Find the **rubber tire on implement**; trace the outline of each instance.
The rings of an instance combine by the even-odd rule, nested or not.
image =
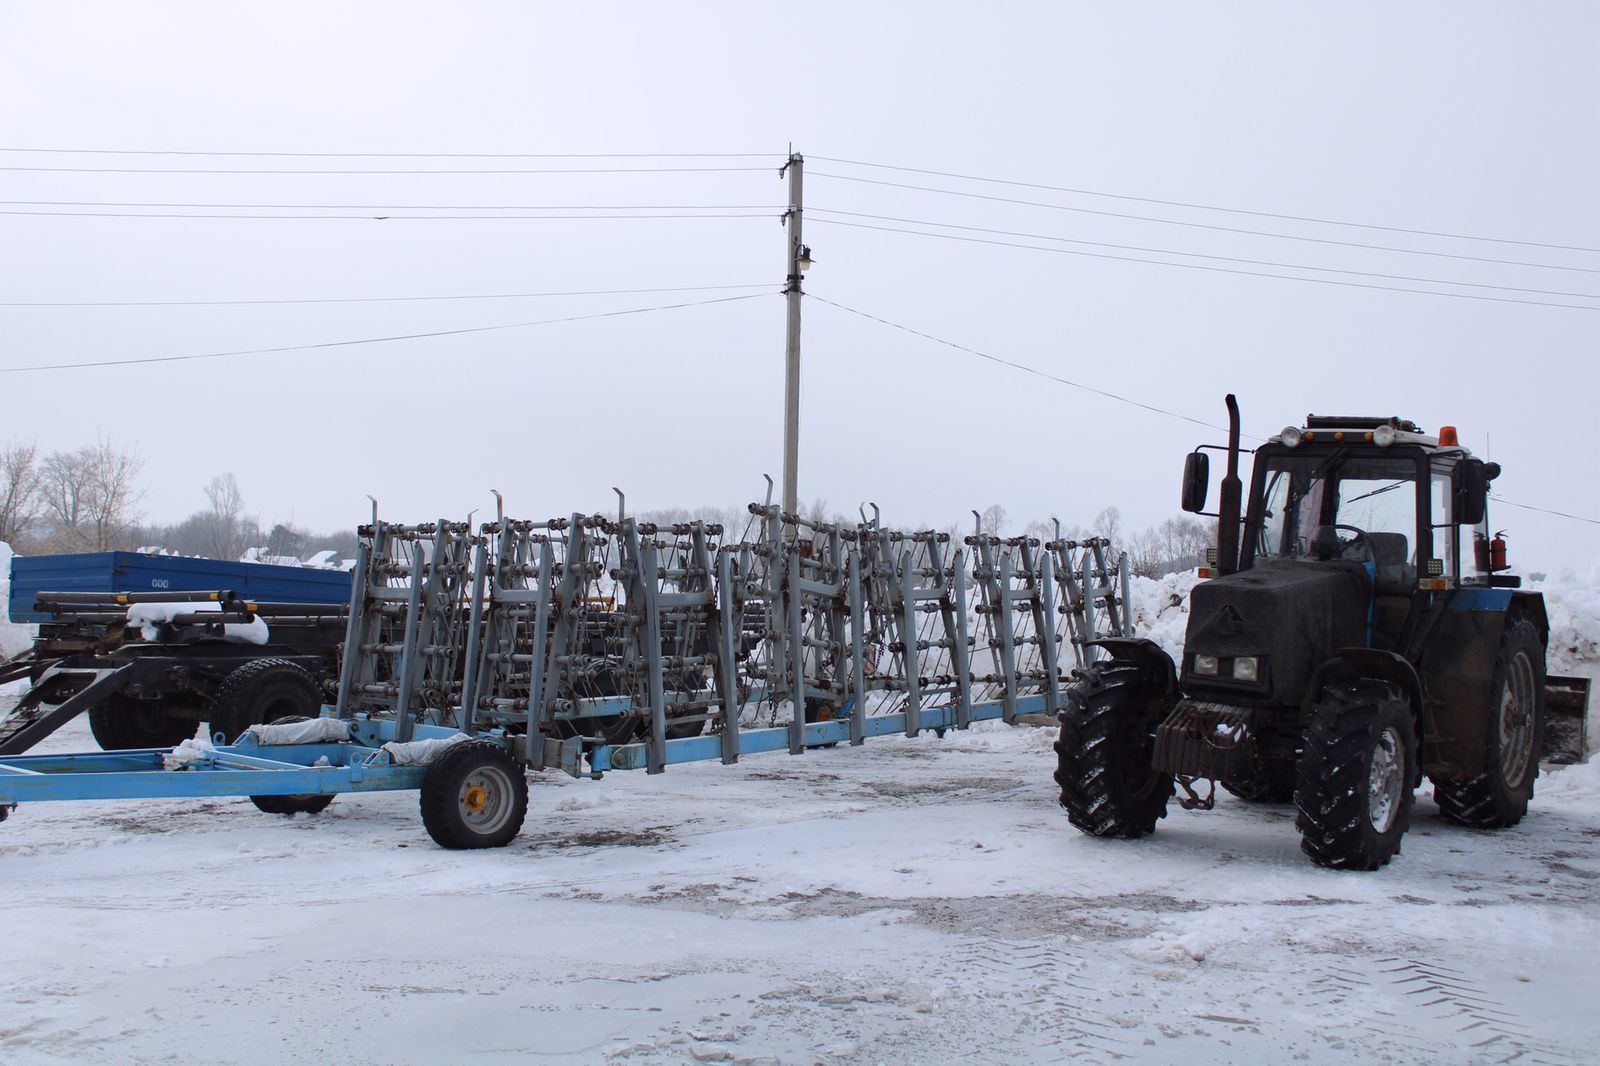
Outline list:
[[[288,795],[253,795],[249,797],[258,810],[264,813],[289,816],[299,813],[316,814],[327,808],[335,798],[335,794],[292,794]],[[275,725],[309,721],[308,716],[296,715],[274,719],[270,724]]]
[[[1487,717],[1483,772],[1460,780],[1434,779],[1434,795],[1444,817],[1467,827],[1486,829],[1514,827],[1523,817],[1533,796],[1543,742],[1545,691],[1545,656],[1538,630],[1526,616],[1519,613],[1508,617],[1496,661],[1490,708]],[[1521,764],[1516,777],[1506,774],[1504,740],[1520,740]],[[1521,737],[1506,737],[1502,719],[1509,711],[1521,718]]]
[[[1413,806],[1418,761],[1415,716],[1398,687],[1374,679],[1328,685],[1313,707],[1299,763],[1295,799],[1302,849],[1316,864],[1335,869],[1377,870],[1399,852]],[[1373,823],[1374,762],[1389,761],[1393,754],[1383,744],[1385,737],[1399,748],[1400,765],[1394,768],[1399,792],[1389,800],[1396,806],[1381,828]]]
[[[90,730],[98,745],[104,750],[155,748],[170,748],[194,736],[197,723],[194,719],[171,718],[164,715],[156,702],[137,699],[117,692],[89,711]]]
[[[1067,690],[1069,708],[1061,713],[1061,733],[1054,747],[1059,759],[1055,779],[1061,789],[1060,805],[1067,810],[1069,821],[1083,832],[1102,837],[1138,838],[1153,831],[1158,821],[1166,815],[1168,801],[1174,790],[1173,776],[1151,768],[1154,734],[1168,710],[1163,693],[1143,690],[1138,666],[1098,663],[1089,668],[1085,677]]]
[[[322,705],[322,690],[311,674],[294,662],[279,658],[262,658],[246,662],[230,672],[220,685],[211,705],[208,735],[222,734],[227,742],[232,742],[250,726],[289,717],[316,717]]]
[[[519,833],[527,812],[528,790],[526,772],[500,744],[487,740],[468,740],[446,747],[428,768],[420,794],[421,817],[430,837],[442,847],[454,850],[503,847]]]

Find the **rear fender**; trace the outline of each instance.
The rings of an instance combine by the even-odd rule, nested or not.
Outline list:
[[[1140,669],[1142,682],[1146,685],[1158,689],[1169,703],[1178,697],[1177,673],[1172,659],[1158,644],[1146,638],[1106,638],[1087,642],[1086,647],[1101,647],[1109,652],[1113,661],[1134,665]]]

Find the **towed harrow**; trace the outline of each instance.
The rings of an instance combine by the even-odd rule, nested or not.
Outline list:
[[[620,769],[660,773],[671,764],[845,744],[896,734],[910,736],[1062,709],[1071,674],[1096,660],[1098,639],[1131,636],[1126,557],[1110,558],[1105,539],[1072,540],[890,529],[864,514],[859,524],[813,521],[780,511],[768,494],[738,534],[701,521],[664,525],[591,513],[535,522],[498,516],[477,528],[447,520],[412,526],[374,520],[362,528],[336,699],[317,720],[252,729],[232,745],[0,758],[0,813],[29,800],[248,795],[265,811],[320,811],[336,793],[421,788],[424,824],[437,843],[454,848],[504,845],[519,832],[527,808],[526,770],[554,769],[591,780]]]

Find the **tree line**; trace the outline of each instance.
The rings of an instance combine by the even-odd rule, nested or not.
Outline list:
[[[75,450],[43,453],[30,441],[0,444],[0,539],[22,555],[157,548],[179,554],[233,560],[248,556],[304,559],[319,551],[333,551],[346,558],[355,554],[355,533],[320,534],[286,522],[267,522],[247,512],[243,494],[233,473],[218,474],[200,489],[205,504],[177,524],[146,523],[139,505],[144,495],[138,484],[145,465],[137,452],[105,437]]]

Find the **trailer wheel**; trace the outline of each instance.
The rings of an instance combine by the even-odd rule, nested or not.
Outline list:
[[[445,749],[429,767],[421,789],[420,804],[422,819],[431,838],[442,847],[455,850],[503,847],[519,833],[527,812],[528,790],[526,772],[504,748],[490,740],[462,741]]]
[[[253,795],[249,797],[258,810],[264,813],[289,816],[299,813],[316,814],[327,808],[335,798],[334,794],[292,794],[288,795]],[[310,721],[309,716],[293,715],[274,719],[269,723],[274,725]]]
[[[104,750],[151,748],[169,748],[195,736],[195,720],[167,717],[157,702],[137,699],[118,692],[89,711],[89,722],[91,731],[98,745]]]
[[[1318,865],[1339,869],[1372,870],[1380,868],[1399,852],[1414,802],[1413,788],[1418,762],[1415,717],[1407,700],[1394,684],[1366,680],[1326,687],[1313,707],[1297,769],[1295,801],[1303,851]]]
[[[209,735],[221,734],[226,742],[233,742],[250,726],[289,717],[315,717],[322,706],[322,690],[310,673],[292,661],[279,658],[262,658],[246,662],[229,673],[219,687],[210,709]]]
[[[1286,804],[1293,801],[1296,785],[1296,767],[1292,761],[1280,760],[1260,761],[1249,776],[1237,779],[1226,779],[1220,782],[1223,788],[1233,795],[1248,802],[1264,804]]]
[[[1505,828],[1517,824],[1527,812],[1538,773],[1544,723],[1545,685],[1544,649],[1537,630],[1528,617],[1518,614],[1508,618],[1496,662],[1493,698],[1486,724],[1485,770],[1463,780],[1434,779],[1435,797],[1445,818],[1472,828]]]
[[[1073,826],[1094,836],[1136,838],[1154,831],[1158,821],[1165,816],[1174,787],[1172,774],[1155,771],[1151,765],[1155,732],[1167,711],[1164,694],[1142,690],[1139,668],[1130,665],[1098,664],[1090,667],[1085,678],[1067,689],[1069,708],[1061,714],[1062,729],[1055,747],[1059,760],[1054,777],[1061,789],[1060,802]]]

